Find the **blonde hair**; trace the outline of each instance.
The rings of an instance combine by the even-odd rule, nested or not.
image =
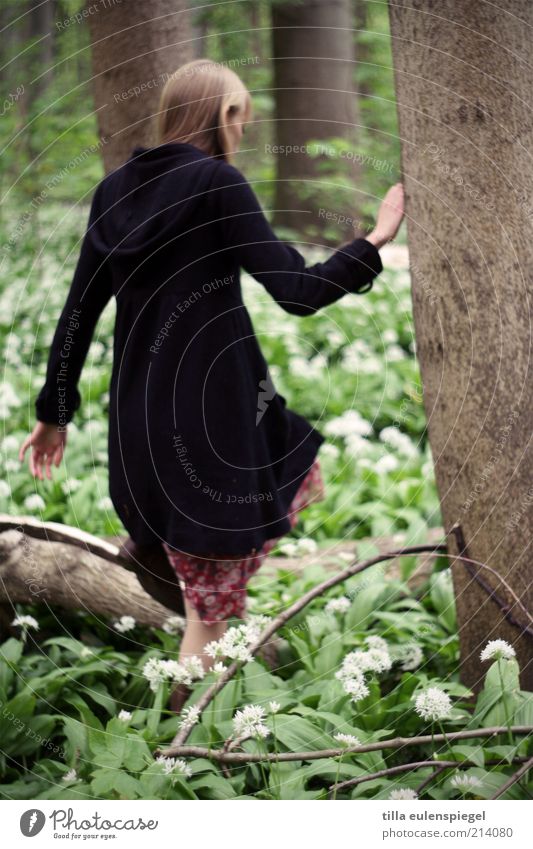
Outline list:
[[[169,76],[163,88],[159,103],[157,131],[158,145],[173,141],[193,144],[212,156],[218,156],[229,161],[231,157],[231,150],[227,127],[229,117],[239,112],[243,123],[249,121],[251,116],[251,99],[248,91],[238,76],[230,69],[211,60],[199,59],[186,63]]]

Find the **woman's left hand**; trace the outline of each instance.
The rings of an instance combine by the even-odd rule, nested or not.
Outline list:
[[[29,459],[29,467],[31,474],[43,481],[43,465],[45,466],[47,479],[51,479],[51,466],[53,462],[58,467],[62,459],[67,439],[67,432],[66,427],[60,429],[58,425],[38,421],[32,432],[22,443],[19,453],[19,460],[23,462],[26,451],[31,445],[32,449]]]

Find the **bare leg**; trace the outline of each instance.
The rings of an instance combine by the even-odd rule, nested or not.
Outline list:
[[[186,618],[186,625],[180,648],[179,660],[183,661],[188,656],[195,655],[199,657],[207,673],[216,661],[204,652],[205,645],[213,640],[219,640],[227,629],[228,621],[220,621],[208,626],[201,621],[197,611],[184,595]],[[170,696],[170,707],[176,713],[180,713],[191,692],[190,688],[182,683],[175,687]]]
[[[207,625],[201,621],[197,611],[190,603],[187,598],[184,598],[186,617],[186,626],[180,648],[179,660],[183,660],[186,656],[196,655],[201,659],[205,670],[209,671],[215,660],[204,653],[203,650],[206,644],[214,640],[220,639],[227,629],[228,624],[227,620],[219,621],[211,625]]]

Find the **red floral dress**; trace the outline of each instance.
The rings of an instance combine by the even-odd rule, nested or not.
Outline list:
[[[259,551],[237,560],[229,558],[209,559],[185,554],[177,551],[164,544],[167,555],[180,583],[181,588],[189,602],[196,610],[202,622],[208,625],[231,617],[244,618],[246,610],[246,586],[249,579],[261,566],[266,556],[278,542],[279,537],[267,541]],[[298,513],[312,502],[324,499],[324,487],[318,459],[315,459],[291,504],[288,516],[292,529],[298,521]]]

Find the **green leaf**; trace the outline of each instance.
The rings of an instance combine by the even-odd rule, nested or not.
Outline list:
[[[485,757],[483,748],[481,745],[477,746],[461,745],[453,745],[450,750],[458,761],[470,761],[474,764],[480,767],[483,767],[485,762]],[[449,760],[448,753],[444,752],[442,757]]]
[[[294,715],[278,714],[275,719],[276,737],[288,750],[292,752],[322,749],[329,748],[331,743],[329,736],[321,729],[306,719]]]
[[[457,624],[455,600],[451,573],[451,569],[446,569],[430,575],[430,597],[437,613],[439,619],[449,633],[455,634],[457,630]]]
[[[197,791],[202,788],[205,792],[199,794],[199,798],[212,799],[224,799],[235,798],[236,794],[230,782],[219,775],[210,772],[189,780],[189,786],[192,790]]]

